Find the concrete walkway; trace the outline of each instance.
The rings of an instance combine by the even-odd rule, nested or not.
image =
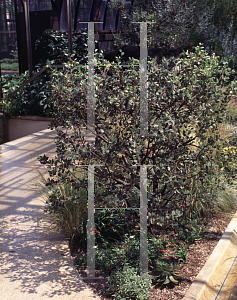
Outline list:
[[[34,188],[39,178],[37,170],[44,174],[48,174],[46,170],[37,160],[37,156],[45,154],[48,155],[54,155],[55,151],[55,146],[54,142],[55,132],[48,130],[44,130],[2,145],[1,144],[0,169],[1,167],[0,180],[0,223],[1,237],[0,260],[0,298],[4,300],[59,299],[67,300],[72,299],[100,299],[100,297],[96,296],[79,277],[77,272],[73,268],[73,264],[71,260],[67,242],[61,234],[51,227],[43,213],[44,203],[39,195]]]

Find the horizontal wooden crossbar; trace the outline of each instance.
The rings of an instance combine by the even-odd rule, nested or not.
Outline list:
[[[31,82],[47,69],[47,67],[43,67],[40,71],[35,74],[25,82],[22,85],[9,95],[3,98],[3,100],[10,99],[12,97],[23,88],[28,84]],[[64,67],[61,65],[52,65],[51,67],[54,68],[61,69]]]

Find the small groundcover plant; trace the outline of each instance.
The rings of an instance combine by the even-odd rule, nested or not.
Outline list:
[[[142,300],[146,300],[150,299],[150,294],[148,288],[152,283],[150,275],[143,277],[139,276],[139,270],[134,268],[127,264],[125,264],[122,270],[118,270],[113,273],[110,277],[108,281],[109,288],[107,292],[112,294],[113,299],[121,299],[135,300],[137,299]]]
[[[87,188],[88,182],[77,174],[80,169],[88,170],[82,166],[94,164],[95,186],[95,210],[96,268],[113,276],[108,282],[108,292],[116,299],[124,299],[126,285],[128,299],[146,299],[147,292],[142,292],[141,286],[147,286],[148,281],[134,284],[134,290],[128,281],[132,278],[137,283],[139,267],[139,226],[140,166],[147,165],[148,193],[148,245],[149,271],[156,282],[175,283],[179,275],[178,264],[186,259],[187,244],[204,237],[206,218],[213,213],[219,190],[224,190],[228,182],[234,179],[234,170],[223,168],[222,158],[226,145],[236,147],[236,141],[234,137],[223,140],[219,134],[219,124],[226,123],[226,107],[236,91],[235,73],[228,68],[228,63],[214,55],[209,56],[201,45],[196,47],[194,53],[184,52],[181,58],[168,61],[164,59],[161,65],[157,66],[154,60],[148,62],[148,97],[149,125],[148,132],[154,136],[140,136],[140,104],[139,67],[131,64],[138,61],[132,60],[129,68],[117,66],[118,62],[110,64],[97,57],[94,77],[95,89],[95,143],[86,143],[82,129],[87,126],[87,65],[81,65],[76,60],[66,64],[63,72],[54,72],[51,80],[54,117],[51,127],[57,131],[56,145],[58,153],[54,159],[50,159],[45,156],[39,158],[42,163],[47,164],[50,177],[47,183],[52,188],[60,183],[70,183],[74,189]],[[86,265],[86,256],[79,252],[77,264],[81,266]],[[121,287],[122,278],[119,272],[125,272],[127,280]],[[104,212],[101,208],[117,208],[117,214],[111,210]],[[168,242],[172,242],[174,247],[168,248]],[[158,235],[154,234],[154,225]]]

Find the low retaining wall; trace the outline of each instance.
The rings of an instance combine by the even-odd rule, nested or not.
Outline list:
[[[236,261],[237,253],[237,236],[236,232],[237,224],[237,212],[232,219],[218,243],[204,266],[199,273],[190,287],[185,296],[182,300],[226,300],[230,299],[231,294],[233,290],[236,285],[237,279],[237,271]],[[236,290],[233,295],[232,299],[236,299]]]
[[[50,122],[54,119],[50,118],[35,116],[27,116],[13,117],[10,119],[6,119],[4,115],[0,113],[0,144],[4,143],[9,142],[14,140],[28,135],[42,130],[47,129],[50,123]]]

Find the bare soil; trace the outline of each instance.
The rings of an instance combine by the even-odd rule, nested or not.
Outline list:
[[[187,262],[180,265],[183,267],[180,273],[183,277],[178,284],[169,285],[165,285],[153,286],[149,288],[152,293],[151,300],[178,300],[182,299],[197,275],[205,264],[210,255],[214,249],[225,230],[233,216],[235,212],[234,210],[232,214],[228,214],[218,217],[213,218],[208,224],[210,228],[205,240],[198,240],[194,242],[196,243],[190,245],[188,249]],[[86,282],[91,289],[103,300],[111,300],[111,298],[107,298],[102,296],[102,292],[106,289],[106,279],[102,279],[98,280],[86,280]],[[81,277],[86,277],[86,272],[81,269],[78,271]],[[72,260],[76,257],[76,254],[71,247]],[[106,276],[99,272],[95,276]]]

